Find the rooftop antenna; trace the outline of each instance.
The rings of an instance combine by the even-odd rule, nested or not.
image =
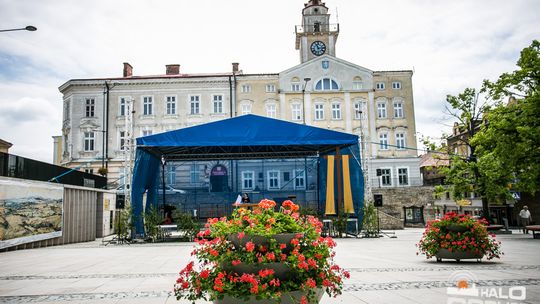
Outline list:
[[[339,23],[339,18],[337,5],[336,7],[336,23]]]

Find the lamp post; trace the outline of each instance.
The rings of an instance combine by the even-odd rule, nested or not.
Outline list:
[[[34,26],[29,25],[29,26],[24,27],[26,28],[9,29],[0,30],[0,32],[19,31],[25,30],[28,31],[35,31],[38,29]]]
[[[304,126],[306,124],[305,115],[305,91],[307,84],[311,79],[312,78],[307,77],[305,78],[304,79],[304,84],[302,90],[302,107],[303,113],[302,111],[303,122]]]
[[[166,203],[165,192],[165,170],[166,160],[164,155],[163,154],[161,158],[162,168],[162,188],[163,202],[163,206],[164,218],[165,216],[165,207]]]

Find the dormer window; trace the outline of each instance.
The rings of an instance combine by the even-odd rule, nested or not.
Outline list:
[[[353,89],[355,90],[359,90],[363,89],[363,85],[362,78],[358,76],[357,76],[353,78]]]
[[[320,91],[339,90],[339,86],[337,83],[337,82],[330,78],[323,78],[316,83],[315,90]]]

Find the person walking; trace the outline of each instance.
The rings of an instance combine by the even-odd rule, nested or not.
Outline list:
[[[523,232],[524,234],[528,234],[528,231],[525,227],[529,225],[531,216],[530,211],[529,211],[527,206],[523,206],[523,208],[519,213],[519,215],[522,227],[523,227]]]

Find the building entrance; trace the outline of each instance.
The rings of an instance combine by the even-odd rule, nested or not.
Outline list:
[[[218,164],[212,168],[210,175],[210,191],[213,192],[223,192],[228,191],[228,176],[227,169],[224,165]]]

